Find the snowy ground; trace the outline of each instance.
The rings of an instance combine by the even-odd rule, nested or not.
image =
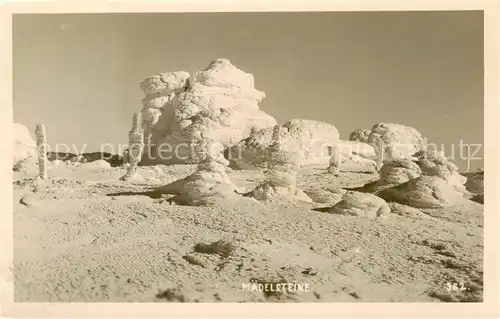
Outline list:
[[[417,210],[401,205],[390,204],[394,211],[385,218],[375,220],[359,217],[328,214],[321,209],[332,204],[304,203],[292,205],[266,205],[244,198],[237,204],[221,203],[219,207],[190,207],[171,204],[154,189],[190,174],[196,168],[187,165],[146,167],[139,170],[140,178],[128,184],[117,179],[125,173],[125,168],[103,168],[90,164],[69,166],[51,164],[47,181],[33,181],[36,172],[14,172],[14,249],[15,301],[202,302],[285,302],[450,301],[483,301],[483,205],[467,200],[449,209]],[[302,169],[299,182],[300,188],[325,190],[329,187],[355,188],[375,179],[377,175],[345,173],[337,179],[327,175],[323,168]],[[309,291],[286,294],[243,290],[242,285],[253,281],[261,283],[283,282],[309,285]],[[262,177],[251,171],[234,171],[229,174],[233,181],[244,189],[250,189]],[[448,292],[446,283],[462,285],[465,290]],[[207,245],[219,241],[219,250]]]

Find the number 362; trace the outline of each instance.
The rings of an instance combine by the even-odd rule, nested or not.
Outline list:
[[[453,283],[447,282],[445,285],[446,290],[449,291],[463,291],[467,289],[464,284],[465,283],[459,282],[461,283]]]

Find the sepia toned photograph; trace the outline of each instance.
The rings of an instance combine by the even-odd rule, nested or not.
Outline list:
[[[363,303],[367,302],[484,303],[484,222],[485,122],[485,22],[483,10],[388,11],[16,13],[12,17],[12,117],[13,264],[12,269],[13,301],[21,303]]]

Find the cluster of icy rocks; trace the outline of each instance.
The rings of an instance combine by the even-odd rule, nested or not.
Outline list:
[[[438,152],[429,152],[424,138],[415,128],[391,123],[378,123],[370,129],[358,129],[351,133],[348,140],[341,140],[336,126],[319,121],[299,119],[292,119],[279,126],[274,118],[260,109],[259,104],[265,96],[264,92],[255,89],[253,75],[239,69],[226,59],[216,59],[204,70],[192,74],[182,71],[157,74],[149,77],[140,84],[144,93],[142,113],[142,126],[145,148],[141,164],[198,164],[198,170],[192,175],[163,187],[161,191],[174,195],[174,201],[189,205],[209,205],[218,201],[248,197],[261,201],[275,202],[318,201],[323,195],[314,191],[304,192],[297,188],[297,174],[301,167],[311,165],[322,166],[328,172],[337,176],[345,172],[357,172],[378,173],[380,179],[359,189],[346,191],[341,189],[335,192],[337,200],[329,212],[335,213],[376,217],[391,211],[387,202],[394,202],[418,208],[435,208],[451,206],[470,195],[466,189],[467,178],[460,174],[457,167]],[[249,192],[241,192],[228,176],[230,169],[258,169],[265,173],[267,179]],[[33,157],[36,151],[34,143],[25,127],[15,125],[14,162]]]

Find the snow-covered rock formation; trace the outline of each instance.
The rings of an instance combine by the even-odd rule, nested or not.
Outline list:
[[[298,119],[292,119],[282,125],[282,136],[281,148],[290,154],[293,154],[302,166],[309,165],[321,165],[327,167],[330,161],[330,156],[328,150],[328,146],[335,146],[339,153],[339,158],[341,162],[339,166],[339,171],[374,171],[375,167],[375,163],[372,158],[376,155],[373,147],[365,143],[350,141],[343,141],[339,139],[339,133],[335,126],[330,124],[319,121]],[[272,159],[262,156],[270,142],[272,134],[272,128],[267,128],[255,132],[249,137],[227,150],[227,156],[235,168],[244,169],[248,169],[265,166],[267,161]]]
[[[196,172],[184,178],[157,189],[158,192],[166,194],[176,195],[171,201],[184,205],[201,206],[214,205],[226,201],[240,201],[242,196],[238,195],[238,187],[233,184],[226,171],[225,163],[220,161],[218,157],[207,154],[204,162],[200,163]]]
[[[403,160],[397,160],[387,161],[381,168],[379,172],[379,179],[363,186],[355,189],[357,191],[367,193],[373,193],[375,194],[381,191],[404,183],[421,176],[422,174],[420,167],[413,161],[408,159]]]
[[[267,180],[260,184],[245,196],[254,198],[260,201],[277,203],[292,202],[298,200],[310,202],[313,201],[309,197],[298,188],[296,183],[297,179],[298,169],[300,166],[301,155],[297,156],[297,152],[284,147],[283,140],[283,136],[290,137],[288,134],[290,131],[276,124],[272,130],[271,140],[267,147],[263,150],[262,157],[262,163],[266,167],[265,171],[267,176]]]
[[[143,164],[154,163],[172,164],[177,163],[199,163],[205,160],[207,149],[213,146],[226,148],[235,144],[249,135],[252,128],[261,129],[275,125],[277,120],[259,109],[259,102],[265,97],[265,93],[255,89],[253,75],[240,70],[227,59],[217,59],[211,63],[207,69],[197,72],[192,76],[185,72],[178,72],[155,75],[142,82],[141,86],[146,95],[144,100],[143,121],[147,145],[143,158]]]
[[[254,130],[250,136],[227,150],[227,157],[233,167],[241,169],[265,168],[287,164],[294,166],[300,166],[302,162],[301,146],[287,128],[276,125],[275,126],[256,131]],[[279,141],[273,141],[273,133],[275,137]]]
[[[410,160],[406,159],[407,160],[396,160],[385,163],[382,167],[380,171],[380,178],[377,183],[379,187],[389,187],[399,185],[419,177],[422,173],[420,167],[414,162]]]
[[[432,151],[420,151],[413,155],[417,159],[417,163],[421,170],[423,175],[440,177],[455,187],[456,190],[462,193],[467,193],[466,186],[464,185],[467,181],[467,178],[459,173],[458,167],[452,162],[448,160],[442,152]]]
[[[342,200],[329,209],[329,213],[346,215],[357,216],[361,216],[369,218],[377,218],[390,213],[390,208],[386,202],[378,196],[372,194],[349,191],[343,195]]]
[[[442,208],[454,206],[456,204],[461,200],[464,199],[463,193],[457,190],[453,184],[446,180],[438,176],[427,176],[425,175],[397,186],[389,188],[378,193],[377,195],[389,202],[395,202],[417,208]]]
[[[385,160],[400,159],[411,158],[412,155],[419,151],[426,149],[426,139],[415,128],[399,124],[389,123],[378,123],[371,128],[371,130],[363,129],[358,129],[351,133],[350,140],[353,141],[365,142],[373,146],[377,149],[376,145],[382,145]]]
[[[363,143],[367,143],[368,142],[368,138],[371,132],[371,130],[369,129],[357,129],[351,133],[349,137],[349,140],[352,141],[358,141]]]
[[[35,140],[32,138],[30,133],[26,126],[18,123],[13,123],[13,165],[15,166],[21,161],[27,161],[35,163],[37,154],[37,149]]]

